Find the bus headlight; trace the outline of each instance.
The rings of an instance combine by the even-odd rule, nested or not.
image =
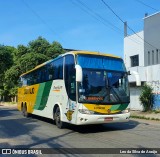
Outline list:
[[[123,109],[122,113],[129,113],[130,112],[130,108],[128,108],[124,110]]]
[[[87,109],[79,109],[78,111],[83,114],[94,114],[94,111],[91,111]]]

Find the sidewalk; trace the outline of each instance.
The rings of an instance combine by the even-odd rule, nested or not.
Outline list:
[[[4,102],[0,102],[0,107],[5,107],[16,108],[17,106],[17,104],[13,104]]]
[[[160,120],[160,113],[149,112],[137,111],[131,111],[131,118],[147,119],[150,120]]]

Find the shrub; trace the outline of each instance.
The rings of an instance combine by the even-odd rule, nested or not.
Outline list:
[[[153,104],[152,100],[152,96],[153,88],[149,85],[145,84],[142,88],[142,89],[139,99],[142,105],[143,105],[144,111],[147,111],[152,110]]]

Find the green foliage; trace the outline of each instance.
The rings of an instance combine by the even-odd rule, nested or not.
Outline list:
[[[10,96],[11,95],[13,94],[10,94],[10,90],[11,92],[12,88],[16,88],[18,83],[18,79],[20,74],[20,66],[19,68],[16,64],[15,66],[13,66],[5,72],[5,80],[3,84],[4,86],[4,90],[8,91]]]
[[[6,47],[4,46],[0,46],[0,74],[3,74],[8,68],[12,66],[13,62],[12,52]]]
[[[152,87],[146,84],[142,87],[142,89],[139,99],[142,105],[143,105],[144,111],[147,111],[152,110],[153,105],[152,100],[152,94],[153,90]]]
[[[18,44],[16,53],[14,53],[14,59],[15,61],[21,57],[23,55],[28,53],[29,52],[29,48],[24,46],[25,45],[19,45]]]
[[[18,87],[16,86],[12,88],[9,90],[9,96],[11,97],[15,97],[16,96],[18,91]]]
[[[36,53],[45,54],[45,56],[48,48],[49,48],[50,44],[44,37],[43,39],[40,35],[40,37],[37,37],[39,38],[30,42],[29,43],[29,47],[30,51]]]
[[[24,55],[19,59],[17,63],[18,67],[20,67],[20,72],[21,74],[28,71],[32,69],[36,66],[40,64],[45,62],[45,61],[49,60],[49,56],[48,58],[47,56],[43,54],[39,54],[32,52],[30,53],[28,53]]]
[[[12,66],[13,64],[13,58],[11,50],[10,51],[9,47],[7,47],[0,45],[0,83],[1,95],[3,95],[6,93],[2,90],[4,90],[4,86],[3,86],[5,74],[6,70]]]
[[[63,53],[64,53],[64,51],[60,43],[54,41],[51,45],[45,38],[39,37],[37,39],[30,42],[29,42],[28,46],[20,45],[17,46],[17,48],[10,46],[6,46],[0,45],[0,96],[4,96],[8,98],[12,98],[16,96],[17,95],[18,81],[20,75],[32,69],[36,66],[47,61],[47,60],[52,59]]]
[[[56,58],[57,56],[64,53],[64,51],[60,43],[59,43],[55,41],[55,42],[52,43],[48,49],[46,53],[47,56],[51,58],[50,59]]]

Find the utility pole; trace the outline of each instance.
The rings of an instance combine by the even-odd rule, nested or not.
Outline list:
[[[127,37],[127,22],[124,22],[124,37]]]

